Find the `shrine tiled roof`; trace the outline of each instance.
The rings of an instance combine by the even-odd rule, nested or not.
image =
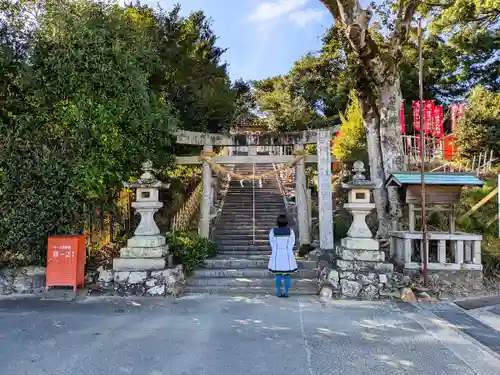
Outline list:
[[[443,172],[424,172],[424,184],[429,185],[463,186],[480,186],[484,185],[484,182],[472,174],[465,173]],[[421,185],[421,172],[395,172],[390,175],[386,183],[386,186],[394,185],[398,186],[409,185]]]

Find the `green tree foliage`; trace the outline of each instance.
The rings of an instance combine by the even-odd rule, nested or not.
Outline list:
[[[47,235],[82,230],[82,206],[121,186],[121,182],[137,171],[142,161],[149,158],[159,167],[169,167],[174,151],[171,134],[178,127],[202,130],[213,130],[225,125],[234,114],[234,98],[224,64],[220,63],[221,50],[215,46],[215,37],[202,13],[196,13],[186,18],[178,18],[178,9],[168,13],[139,6],[120,7],[116,4],[84,0],[72,1],[17,2],[2,0],[0,4],[0,155],[0,248],[24,253],[32,258],[44,257]]]
[[[314,127],[314,123],[319,119],[316,109],[301,96],[297,96],[293,95],[290,89],[290,80],[288,76],[280,76],[254,83],[257,90],[256,96],[260,111],[264,114],[267,127],[273,131],[295,131],[308,129]]]
[[[483,87],[479,86],[472,90],[467,102],[467,107],[464,118],[458,124],[456,133],[460,156],[469,159],[481,152],[487,150],[492,150],[496,153],[500,152],[500,93],[490,91]]]
[[[254,82],[258,107],[266,115],[265,122],[270,129],[281,131],[292,131],[319,128],[338,124],[340,120],[338,114],[344,110],[347,103],[349,90],[351,86],[346,68],[346,57],[341,48],[339,38],[340,34],[338,28],[332,28],[323,39],[323,46],[320,52],[307,54],[294,64],[289,73],[283,76],[275,77],[258,82]]]
[[[257,103],[255,95],[252,88],[251,83],[240,80],[236,80],[232,86],[232,90],[235,96],[235,111],[233,117],[232,125],[235,126],[244,125],[249,123],[253,123],[258,120],[257,111]]]
[[[494,91],[500,91],[500,7],[498,2],[490,0],[444,0],[428,6],[436,15],[430,25],[430,32],[447,36],[447,45],[454,51],[459,62],[459,66],[457,70],[457,81],[462,90],[467,92],[477,85],[482,85]]]
[[[333,148],[333,154],[337,160],[341,161],[354,160],[360,160],[366,163],[367,159],[366,137],[364,124],[360,108],[355,91],[353,89],[349,96],[349,101],[345,115],[340,115],[341,122],[340,133],[335,137]]]
[[[221,58],[225,50],[216,45],[216,36],[210,28],[211,23],[201,11],[195,12],[187,17],[179,16],[180,6],[176,5],[171,12],[154,11],[152,16],[156,21],[154,32],[154,44],[161,61],[162,65],[151,78],[152,85],[165,91],[165,98],[177,108],[182,128],[188,130],[216,132],[230,127],[235,109],[235,94],[231,87],[226,64],[221,62]],[[144,8],[144,12],[151,13],[150,8]]]

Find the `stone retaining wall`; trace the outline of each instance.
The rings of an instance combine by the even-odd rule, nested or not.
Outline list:
[[[424,298],[428,291],[432,296],[439,297],[458,295],[465,296],[483,290],[482,271],[429,271],[428,287],[424,287],[422,272],[415,270],[393,271],[392,264],[379,263],[379,268],[369,271],[361,267],[357,270],[346,270],[342,268],[343,263],[336,260],[334,255],[315,250],[311,255],[318,257],[318,291],[320,296],[327,299],[332,298],[371,300],[382,299],[399,299],[403,297],[409,288],[421,293]],[[358,263],[362,265],[363,261]]]
[[[318,287],[319,293],[322,298],[339,298],[368,300],[385,299],[393,299],[400,298],[402,289],[406,287],[410,284],[410,277],[393,271],[389,269],[386,270],[382,269],[376,272],[364,271],[343,270],[324,260],[319,262],[319,270]]]
[[[28,266],[29,267],[10,268],[6,267],[0,269],[0,295],[21,294],[33,294],[42,293],[45,289],[46,267]]]
[[[122,271],[116,271],[100,269],[99,268],[95,283],[89,286],[89,294],[113,295],[124,296],[132,295],[143,296],[162,296],[171,295],[178,296],[183,294],[185,286],[185,277],[182,266],[179,265],[173,268],[157,271],[140,271],[136,272]]]
[[[131,295],[144,296],[160,296],[173,295],[178,296],[183,294],[185,282],[185,276],[181,265],[172,268],[160,271],[146,272],[114,272],[100,268],[97,272],[91,272],[86,275],[86,282],[90,294],[112,295],[123,296]],[[9,268],[5,267],[0,269],[0,295],[23,294],[40,294],[45,291],[46,267],[28,266],[29,267]]]

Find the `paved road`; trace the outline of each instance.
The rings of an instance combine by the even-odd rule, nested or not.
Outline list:
[[[313,298],[290,299],[199,296],[172,301],[151,299],[133,300],[88,299],[81,302],[67,302],[28,300],[0,300],[0,374],[11,375],[222,375],[390,375],[394,374],[471,375],[487,375],[500,374],[500,357],[459,330],[439,321],[431,312],[403,304],[336,301],[325,305]]]

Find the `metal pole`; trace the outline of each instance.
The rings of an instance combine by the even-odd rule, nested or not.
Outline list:
[[[425,176],[425,156],[426,150],[424,130],[424,109],[423,78],[424,80],[423,71],[422,38],[422,19],[420,17],[418,27],[418,36],[419,58],[419,77],[420,115],[420,146],[421,168],[421,226],[422,240],[421,253],[423,264],[423,269],[424,285],[428,285],[428,251],[426,231],[426,190],[424,178]]]

